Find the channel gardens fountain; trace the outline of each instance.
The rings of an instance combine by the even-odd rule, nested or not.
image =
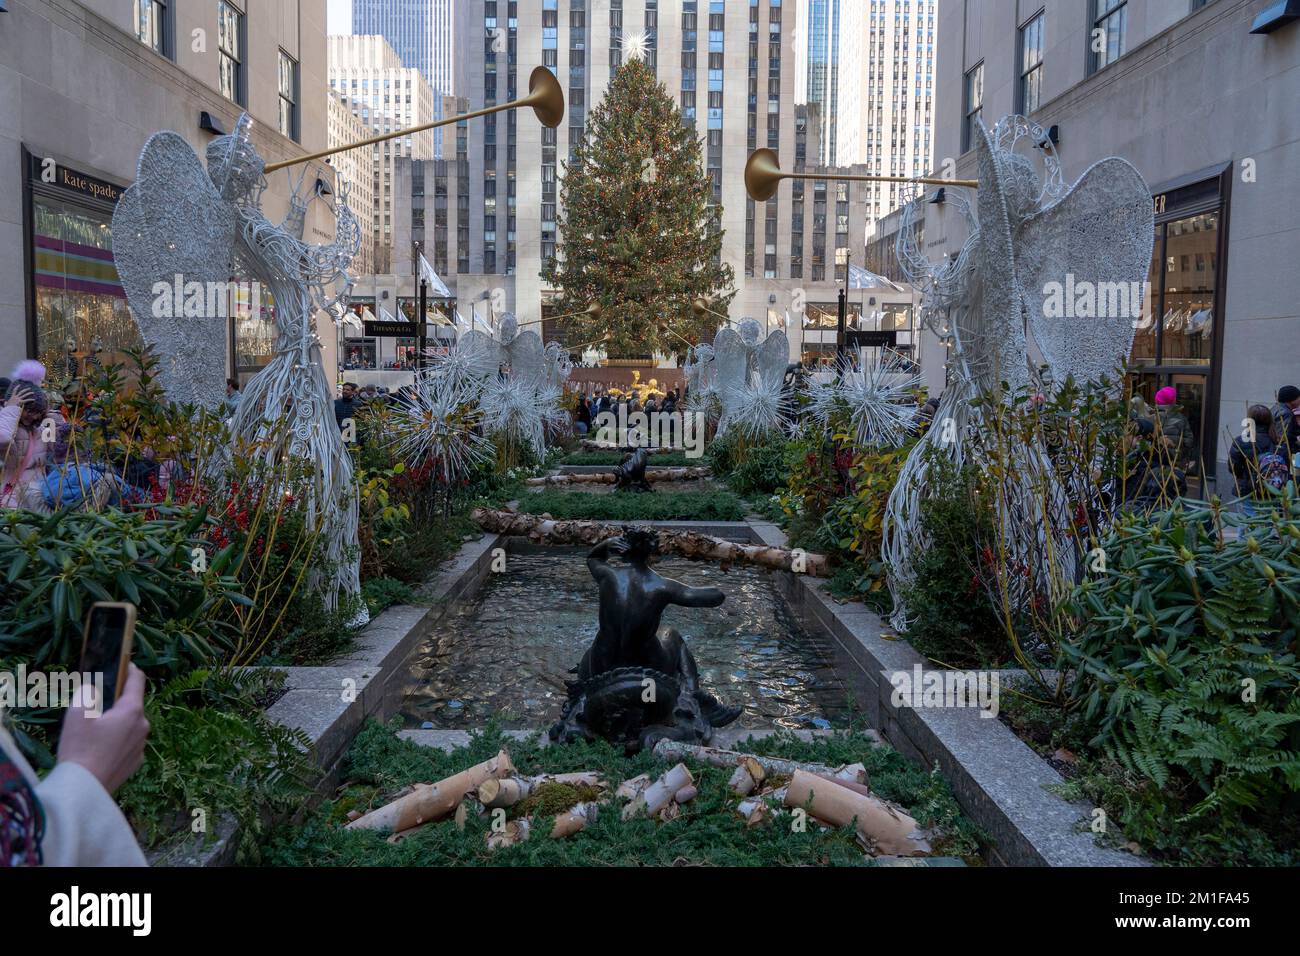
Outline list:
[[[557,750],[608,742],[620,753],[650,752],[674,765],[629,790],[626,811],[668,821],[696,796],[690,768],[725,766],[729,814],[751,827],[812,801],[830,825],[850,825],[874,855],[928,853],[928,836],[910,814],[873,794],[864,766],[831,757],[833,748],[782,758],[752,744],[735,753],[709,745],[781,729],[808,732],[886,724],[880,681],[892,654],[872,613],[838,608],[821,585],[833,570],[827,555],[788,546],[781,530],[725,491],[717,475],[694,474],[706,490],[688,494],[641,494],[576,492],[562,513],[547,480],[471,514],[482,533],[445,569],[429,569],[436,592],[431,608],[384,613],[413,623],[397,636],[382,615],[356,654],[334,664],[379,682],[379,692],[341,702],[346,714],[402,716],[410,739],[496,724],[545,734]],[[967,428],[978,377],[1011,373],[1016,382],[1034,382],[1023,323],[1030,323],[1037,351],[1057,374],[1090,371],[1122,343],[1124,329],[1108,324],[1078,356],[1068,337],[1033,318],[1034,285],[1075,264],[1098,281],[1130,278],[1149,258],[1149,197],[1143,250],[1140,177],[1119,160],[1092,169],[1071,189],[1039,181],[1015,149],[1030,128],[1016,118],[981,134],[978,216],[970,210],[971,240],[949,271],[915,268],[926,295],[927,319],[955,339],[962,377],[939,411]],[[337,555],[331,593],[350,593],[358,498],[345,481],[352,460],[328,414],[328,391],[306,317],[347,297],[323,294],[325,280],[345,276],[346,247],[303,247],[299,209],[279,228],[259,217],[256,202],[261,165],[242,128],[209,152],[208,187],[193,192],[230,221],[212,241],[275,289],[284,335],[279,362],[249,386],[255,401],[234,425],[254,435],[276,408],[291,410],[293,442],[277,452],[319,464],[318,519]],[[504,478],[524,460],[548,461],[567,428],[567,351],[508,321],[492,332],[466,332],[448,353],[433,356],[410,390],[388,408],[382,440],[408,469],[430,469],[450,488],[487,469]],[[706,421],[716,440],[754,448],[795,428],[829,429],[833,420],[858,451],[899,444],[915,426],[914,376],[900,362],[844,363],[833,380],[809,384],[789,369],[787,336],[745,321],[692,348],[686,360],[686,413]],[[519,796],[554,779],[542,762],[523,775],[504,752],[351,819],[349,830],[390,829],[400,836],[445,817],[491,812],[507,790]],[[917,444],[890,499],[883,559],[893,581],[904,582],[920,538],[916,515],[927,481]],[[175,268],[170,243],[151,240],[137,268],[125,253],[123,276],[137,313],[155,274],[203,271],[197,260]],[[193,173],[197,158],[153,149],[142,160],[139,210],[124,198],[123,216],[136,215],[145,234],[174,218],[148,190],[159,157]],[[642,489],[656,485],[654,457],[635,452],[607,466],[613,483]],[[154,325],[150,342],[163,350],[170,388],[184,388],[185,334]],[[1016,560],[1039,560],[1041,514],[1011,515]],[[361,721],[310,717],[298,726],[327,726],[336,760]],[[607,799],[593,778],[576,781],[584,807]],[[861,762],[883,760],[860,734]],[[537,810],[515,817],[514,843]],[[563,826],[582,830],[594,809]]]

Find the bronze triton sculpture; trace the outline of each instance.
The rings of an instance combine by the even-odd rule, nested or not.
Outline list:
[[[718,607],[726,598],[717,588],[695,588],[661,576],[649,567],[650,558],[657,552],[657,535],[649,528],[625,528],[623,534],[595,546],[586,560],[599,589],[599,631],[576,670],[578,679],[568,683],[569,698],[559,721],[550,730],[551,740],[602,738],[623,744],[629,753],[652,745],[662,738],[707,744],[714,728],[728,724],[740,716],[741,708],[723,706],[713,695],[700,688],[696,663],[682,636],[673,628],[660,628],[660,618],[667,606]],[[624,559],[621,567],[610,562],[611,555]]]

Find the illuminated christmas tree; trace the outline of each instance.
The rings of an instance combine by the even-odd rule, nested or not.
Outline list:
[[[605,348],[611,357],[647,356],[657,352],[682,355],[689,344],[710,341],[721,321],[715,315],[696,316],[691,306],[696,298],[718,296],[709,308],[723,314],[732,295],[733,269],[721,261],[720,207],[710,207],[711,182],[703,167],[701,143],[693,126],[684,124],[679,108],[643,61],[633,56],[615,71],[603,101],[588,115],[588,134],[565,169],[561,184],[558,261],[548,264],[542,276],[563,293],[562,312],[579,312],[597,301],[603,310],[599,318],[581,314],[568,325],[570,343],[595,341],[607,334]]]

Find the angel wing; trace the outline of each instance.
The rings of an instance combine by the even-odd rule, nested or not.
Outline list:
[[[995,389],[999,382],[1007,382],[1013,391],[1029,384],[1028,352],[1023,305],[1018,294],[1013,228],[1022,212],[1022,203],[1027,191],[1023,166],[1015,162],[1015,157],[1000,150],[986,126],[977,119],[978,197],[979,243],[974,253],[979,289],[968,289],[964,309],[957,309],[954,321],[963,357],[973,380],[982,389]]]
[[[503,346],[502,350],[509,363],[512,377],[540,383],[547,379],[547,364],[544,345],[539,335],[530,329],[516,335]]]
[[[789,364],[789,348],[788,339],[784,330],[779,329],[769,334],[757,348],[756,364],[760,382],[763,388],[780,390],[784,385],[785,373]]]
[[[563,387],[571,375],[572,366],[567,349],[560,342],[552,341],[545,346],[546,378],[549,383],[558,387]]]
[[[1089,167],[1061,199],[1026,219],[1017,238],[1019,284],[1033,339],[1058,381],[1070,373],[1078,383],[1094,381],[1112,372],[1119,361],[1128,358],[1141,313],[1143,284],[1148,274],[1154,235],[1153,210],[1149,189],[1138,171],[1127,161],[1112,156]],[[1074,289],[1092,297],[1091,316],[1079,314],[1065,299]]]
[[[224,399],[227,326],[225,286],[232,276],[232,258],[238,219],[236,208],[218,194],[201,162],[184,138],[173,132],[160,132],[150,137],[140,154],[136,182],[124,192],[113,214],[114,258],[131,310],[145,343],[158,354],[160,382],[171,401],[215,407]]]
[[[501,345],[493,336],[475,329],[461,334],[454,349],[465,358],[467,371],[476,378],[495,376],[506,360]]]
[[[720,393],[728,390],[742,387],[746,383],[747,375],[749,349],[737,331],[725,326],[716,333],[713,346],[714,358],[714,383]]]

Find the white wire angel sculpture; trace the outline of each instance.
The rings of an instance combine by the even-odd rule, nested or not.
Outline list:
[[[304,200],[301,191],[306,175],[298,177],[285,221],[275,225],[261,213],[264,164],[249,138],[250,120],[244,113],[232,133],[215,138],[206,149],[207,171],[184,139],[171,131],[153,135],[142,150],[136,183],[123,195],[114,216],[114,235],[128,239],[115,248],[115,259],[144,340],[161,353],[164,388],[173,400],[194,400],[211,407],[223,396],[226,328],[224,317],[193,323],[156,320],[146,291],[178,274],[185,280],[226,282],[233,276],[252,276],[272,295],[276,337],[274,357],[246,386],[231,425],[234,440],[253,446],[274,469],[290,459],[310,463],[306,503],[312,527],[319,530],[330,578],[318,582],[327,607],[337,607],[340,594],[360,598],[357,546],[358,504],[351,461],[332,413],[333,390],[323,366],[314,324],[316,312],[324,310],[339,322],[351,283],[346,270],[360,243],[360,229],[346,202],[346,187],[340,185],[335,242],[317,246],[302,241],[306,214],[314,193]],[[361,603],[358,624],[366,617]]]
[[[763,337],[761,324],[751,318],[741,319],[737,330],[725,326],[716,333],[713,348],[713,383],[719,398],[721,413],[716,434],[720,437],[733,428],[751,440],[782,428],[788,419],[790,397],[785,390],[785,374],[789,360],[789,346],[785,330],[778,329]]]
[[[526,447],[538,458],[544,455],[546,433],[562,428],[568,417],[559,406],[564,384],[569,378],[571,367],[567,351],[556,342],[543,346],[541,337],[533,330],[519,331],[516,317],[508,312],[501,320],[497,337],[475,330],[464,332],[449,353],[436,361],[428,372],[431,378],[464,385],[481,408],[483,428],[489,433],[502,436],[507,449]],[[514,460],[514,452],[507,451],[501,460],[505,464]]]
[[[941,267],[931,264],[917,249],[914,228],[922,196],[906,207],[895,250],[905,274],[922,292],[922,319],[952,348],[952,381],[944,393],[932,425],[910,455],[891,494],[885,516],[883,556],[895,602],[895,626],[905,627],[908,615],[901,593],[914,579],[911,559],[927,547],[920,525],[920,503],[929,493],[930,455],[936,450],[959,468],[966,462],[969,429],[981,427],[971,402],[984,395],[1006,402],[1071,378],[1079,384],[1101,380],[1130,354],[1154,237],[1150,191],[1134,166],[1115,156],[1093,164],[1067,189],[1054,147],[1043,129],[1019,116],[1009,116],[990,129],[976,120],[978,179],[977,211],[954,189],[950,201],[966,219],[969,237],[956,258]],[[996,485],[1007,507],[1001,510],[1011,558],[1028,568],[1028,587],[1073,579],[1074,549],[1043,531],[1068,525],[1065,496],[1044,449],[1023,447],[1019,472],[1037,479],[1039,492],[1004,481]],[[1084,317],[1068,318],[1052,304],[1064,288],[1086,289],[1110,296],[1115,308],[1091,309]],[[1027,145],[1040,148],[1043,173],[1017,148]]]

